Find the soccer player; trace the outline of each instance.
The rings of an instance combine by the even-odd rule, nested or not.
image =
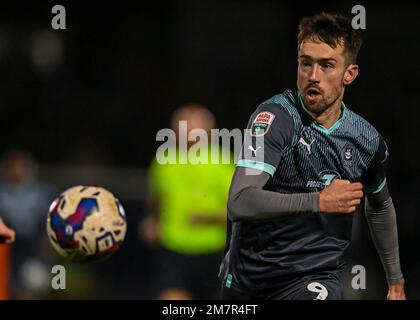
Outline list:
[[[9,244],[13,243],[15,239],[15,234],[14,230],[11,229],[6,226],[3,222],[1,218],[0,219],[0,243],[4,243]]]
[[[365,212],[373,240],[383,265],[389,287],[387,299],[405,299],[404,280],[400,265],[395,209],[386,184],[386,168],[389,154],[383,138],[373,126],[346,106],[342,100],[346,87],[354,81],[358,74],[357,55],[362,43],[360,31],[352,29],[350,21],[344,16],[323,13],[301,20],[299,27],[298,49],[297,90],[287,90],[262,103],[251,116],[242,151],[231,184],[228,203],[228,216],[231,223],[226,253],[220,269],[219,277],[222,282],[222,299],[343,299],[341,275],[344,268],[343,253],[349,245],[353,214],[365,196]]]

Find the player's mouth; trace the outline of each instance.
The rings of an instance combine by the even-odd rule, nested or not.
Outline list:
[[[307,98],[309,102],[314,102],[321,96],[321,92],[317,89],[315,88],[311,88],[306,91],[306,98]]]

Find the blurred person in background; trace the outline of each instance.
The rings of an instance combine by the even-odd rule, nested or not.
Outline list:
[[[228,164],[202,164],[192,164],[189,158],[186,164],[159,164],[155,157],[150,167],[148,174],[148,182],[149,192],[148,203],[149,213],[140,226],[140,234],[148,243],[160,243],[160,251],[158,261],[157,280],[159,288],[158,299],[180,300],[185,299],[211,299],[217,297],[217,271],[225,245],[226,229],[226,204],[230,182],[234,169],[232,161]],[[210,130],[215,127],[215,118],[209,110],[200,105],[185,105],[176,110],[172,117],[171,125],[177,136],[178,142],[180,138],[180,121],[186,121],[188,134],[194,129],[204,129],[210,138]],[[187,153],[195,141],[188,141],[187,151],[175,147],[177,156]],[[221,151],[220,145],[213,145],[209,144],[208,149],[217,148]],[[229,150],[229,159],[234,160]]]
[[[37,179],[38,167],[36,161],[28,151],[21,149],[13,149],[4,154],[1,164],[0,197],[0,211],[5,222],[19,234],[11,253],[11,273],[12,298],[23,299],[41,298],[49,283],[49,275],[50,271],[45,262],[48,250],[45,229],[46,218],[49,206],[54,198],[54,189]]]

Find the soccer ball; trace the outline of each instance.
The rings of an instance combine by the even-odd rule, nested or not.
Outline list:
[[[75,186],[63,192],[51,205],[48,213],[47,224],[47,231],[50,242],[54,248],[58,253],[66,258],[76,262],[85,262],[98,260],[108,257],[118,249],[125,238],[127,225],[124,210],[120,203],[111,192],[101,187],[85,186]]]

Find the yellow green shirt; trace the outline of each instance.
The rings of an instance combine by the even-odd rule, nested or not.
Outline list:
[[[173,251],[184,254],[207,254],[222,251],[225,245],[226,238],[226,226],[222,224],[202,225],[191,225],[190,221],[192,213],[198,213],[208,215],[226,215],[228,193],[234,169],[233,161],[229,164],[159,164],[154,158],[149,171],[149,190],[159,199],[159,235],[162,246]]]

